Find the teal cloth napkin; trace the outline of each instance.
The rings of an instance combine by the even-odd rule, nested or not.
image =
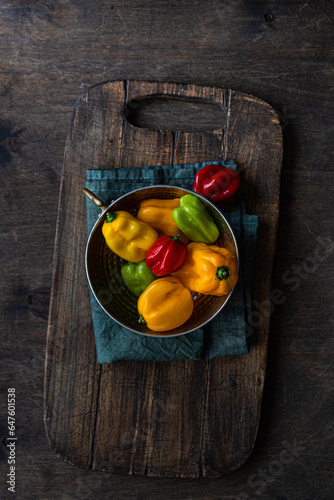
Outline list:
[[[247,344],[247,318],[251,311],[251,297],[252,271],[257,235],[258,217],[246,214],[242,203],[238,197],[233,204],[221,210],[231,227],[237,240],[239,252],[239,280],[232,294],[223,309],[213,320],[203,327],[185,335],[165,338],[144,336],[127,330],[114,321],[103,311],[90,291],[92,315],[98,363],[102,364],[125,360],[151,360],[160,361],[183,360],[198,360],[209,359],[231,355],[246,354],[250,351]],[[87,170],[86,186],[107,204],[134,189],[160,184],[178,186],[192,191],[196,172],[206,165],[214,163],[236,169],[235,163],[230,160],[225,162],[221,161],[204,162],[171,166],[154,166],[117,169]],[[94,203],[87,199],[87,227],[89,235],[101,211]]]

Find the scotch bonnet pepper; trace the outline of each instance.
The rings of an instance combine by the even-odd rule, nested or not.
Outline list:
[[[179,236],[173,236],[163,235],[156,240],[155,243],[151,246],[146,255],[146,263],[156,276],[164,276],[180,269],[183,265],[186,259],[188,252],[187,246],[182,243],[179,239]]]
[[[137,304],[139,316],[139,322],[147,325],[148,328],[154,331],[168,331],[177,328],[186,322],[190,317],[193,311],[193,302],[190,291],[182,285],[178,279],[172,276],[166,276],[158,279],[152,282],[140,296]]]
[[[201,243],[193,242],[188,245],[188,256],[184,265],[178,272],[173,273],[173,276],[177,277],[185,287],[192,291],[201,293],[207,295],[216,295],[218,296],[228,294],[238,281],[237,269],[238,265],[237,260],[227,249],[213,245],[208,245]]]
[[[144,291],[156,278],[156,277],[146,264],[145,260],[137,263],[133,262],[129,262],[123,265],[121,269],[121,274],[125,283],[127,287],[135,296],[139,297]]]
[[[125,211],[119,211],[115,212],[107,212],[105,221],[102,227],[102,231],[107,245],[113,252],[125,260],[133,262],[139,262],[145,259],[147,251],[158,237],[158,233],[150,226],[138,220],[129,213]]]
[[[232,202],[236,196],[240,183],[240,174],[235,170],[219,165],[211,164],[204,167],[197,172],[194,183],[194,191],[199,194],[200,194],[218,206],[222,207],[232,203]]]
[[[206,209],[202,201],[195,195],[188,194],[180,197],[180,205],[178,208],[174,208],[172,214],[174,220],[178,227],[190,240],[209,244],[215,242],[219,235],[219,229]]]
[[[180,240],[186,244],[190,241],[180,230],[173,219],[172,214],[172,210],[180,206],[180,198],[174,198],[172,199],[146,199],[141,202],[137,209],[137,219],[148,224],[157,231],[163,234],[173,236],[179,235]]]

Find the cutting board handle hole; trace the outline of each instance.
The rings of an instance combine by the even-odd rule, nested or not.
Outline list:
[[[226,112],[221,104],[206,100],[188,98],[163,96],[154,96],[133,100],[128,102],[125,108],[125,118],[132,126],[154,130],[161,130],[195,132],[212,131],[222,129],[226,122]]]

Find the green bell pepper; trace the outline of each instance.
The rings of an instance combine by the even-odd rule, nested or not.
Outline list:
[[[141,295],[151,282],[153,282],[157,277],[153,273],[146,264],[145,260],[138,262],[129,262],[123,265],[121,269],[121,274],[126,285],[131,292],[138,297]]]
[[[219,237],[219,229],[206,209],[202,201],[195,195],[188,194],[180,197],[180,206],[173,209],[172,216],[179,229],[189,238],[193,241],[211,244]]]

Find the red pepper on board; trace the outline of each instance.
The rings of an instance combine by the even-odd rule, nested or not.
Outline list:
[[[183,265],[188,255],[188,247],[179,240],[179,235],[175,236],[163,235],[157,239],[155,243],[148,249],[146,256],[146,264],[156,276],[165,276],[180,269]]]
[[[240,174],[236,171],[230,168],[221,165],[209,164],[198,171],[195,178],[194,185],[194,191],[203,196],[218,206],[225,206],[229,204],[234,200],[240,184]]]

